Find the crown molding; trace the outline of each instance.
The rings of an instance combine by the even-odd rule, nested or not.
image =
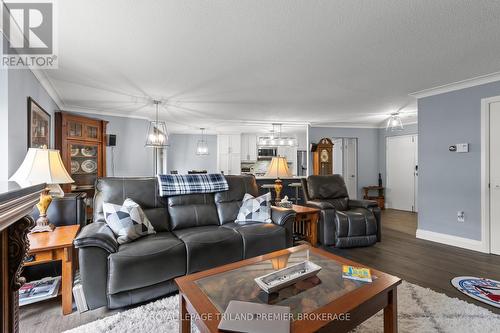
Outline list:
[[[431,96],[445,93],[463,89],[485,84],[493,82],[500,81],[500,72],[496,72],[488,74],[468,79],[447,84],[415,92],[409,94],[409,95],[418,99]]]
[[[31,71],[35,77],[60,109],[64,108],[64,102],[57,90],[50,80],[46,73],[43,71],[45,70],[30,68]]]
[[[149,118],[144,116],[132,115],[118,112],[110,111],[104,111],[97,109],[84,107],[70,106],[64,106],[61,110],[61,111],[81,113],[85,114],[89,114],[97,116],[102,115],[113,117],[128,118],[135,119],[139,119],[149,121],[153,120]]]

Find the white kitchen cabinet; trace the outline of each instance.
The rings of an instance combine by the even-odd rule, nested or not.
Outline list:
[[[257,135],[255,134],[242,134],[241,137],[241,160],[247,162],[256,162],[257,160]]]
[[[218,170],[226,174],[239,175],[241,172],[241,139],[239,134],[223,134],[219,135],[218,134],[217,147]]]
[[[286,158],[288,163],[288,166],[292,175],[296,175],[297,155],[297,147],[290,147],[282,146],[284,147],[279,146],[277,150],[277,154]]]

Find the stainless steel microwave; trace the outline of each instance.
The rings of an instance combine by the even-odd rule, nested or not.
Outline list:
[[[261,147],[259,148],[258,149],[258,160],[267,160],[272,159],[272,158],[277,156],[277,148],[275,147]]]

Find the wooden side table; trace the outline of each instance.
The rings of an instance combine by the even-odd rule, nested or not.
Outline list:
[[[385,209],[385,202],[384,187],[380,186],[365,186],[367,187],[363,187],[364,194],[363,199],[366,200],[372,200],[377,201],[377,203],[380,209]],[[370,195],[370,191],[377,191],[377,195],[376,196]]]
[[[64,315],[72,313],[72,295],[74,264],[74,251],[73,242],[79,230],[80,225],[58,226],[54,231],[50,232],[36,233],[28,235],[30,247],[27,255],[34,256],[34,260],[22,263],[25,266],[31,266],[54,261],[61,261],[62,269],[61,285],[62,305],[62,311]]]
[[[313,247],[317,247],[317,225],[318,223],[320,210],[316,208],[298,205],[293,205],[292,208],[296,213],[296,218],[294,226],[294,234],[298,234],[304,237]]]

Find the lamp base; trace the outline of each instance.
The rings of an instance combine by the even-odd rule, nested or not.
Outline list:
[[[274,188],[276,193],[275,202],[277,206],[280,201],[281,201],[281,192],[283,187],[282,180],[278,178],[275,181]]]
[[[37,219],[36,224],[34,228],[30,230],[30,233],[45,232],[51,232],[55,229],[55,225],[49,223],[49,221],[46,215],[47,214],[41,214],[39,218]]]

